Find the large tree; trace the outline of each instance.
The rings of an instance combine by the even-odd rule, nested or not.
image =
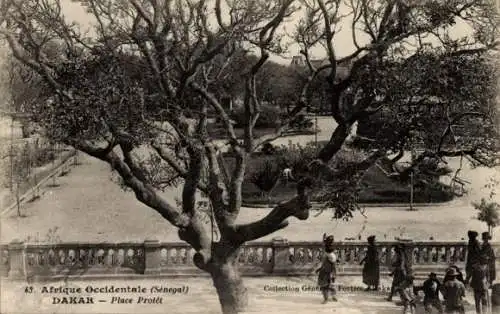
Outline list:
[[[48,101],[32,106],[31,111],[36,122],[42,125],[49,136],[110,164],[137,199],[159,213],[179,230],[179,237],[195,248],[194,264],[211,275],[224,313],[237,313],[246,306],[247,293],[237,267],[237,255],[242,245],[286,227],[288,217],[307,219],[310,213],[309,194],[323,177],[336,184],[330,185],[331,203],[338,218],[351,215],[355,207],[349,205],[354,199],[347,197],[366,169],[393,149],[386,145],[373,146],[362,160],[335,167],[331,165],[357,121],[401,102],[410,105],[429,96],[427,90],[412,89],[407,75],[402,75],[410,63],[425,53],[437,56],[482,56],[495,46],[497,16],[488,0],[439,1],[367,0],[271,0],[191,1],[133,0],[123,1],[101,0],[76,0],[94,20],[93,36],[85,37],[76,25],[66,20],[58,0],[6,0],[1,3],[1,31],[16,58],[43,78]],[[327,100],[337,125],[328,141],[308,166],[307,176],[301,179],[294,198],[273,208],[264,218],[245,224],[235,223],[241,207],[242,184],[248,159],[258,147],[282,136],[296,116],[304,111],[312,97],[317,80],[328,87]],[[274,133],[256,137],[253,131],[261,110],[263,93],[257,83],[257,77],[271,54],[281,54],[287,39],[284,28],[290,16],[301,20],[292,39],[299,44],[307,63],[309,74],[300,90],[293,89],[295,105],[286,114]],[[221,101],[232,87],[230,66],[242,52],[256,55],[252,65],[239,73],[244,79],[242,97],[247,119],[242,140],[238,138]],[[229,168],[207,129],[208,116],[214,114],[223,122],[234,161]],[[196,203],[201,191],[209,200],[220,237],[215,243],[201,217],[203,213]],[[351,27],[354,48],[351,54],[338,58],[336,34],[341,25]],[[176,205],[163,198],[159,190],[177,176],[182,178],[182,201]],[[448,87],[451,94],[468,87],[478,88],[484,82],[468,81],[466,74],[457,69],[455,76],[464,77],[460,84]],[[310,60],[310,50],[321,45],[327,56],[325,62],[317,68]],[[476,154],[478,150],[441,147],[437,155]],[[462,39],[451,36],[456,23],[470,26],[470,32]],[[59,45],[64,52],[55,57],[47,55],[47,45]],[[336,69],[349,63],[349,72],[339,80]],[[485,100],[480,103],[493,112],[492,104]]]

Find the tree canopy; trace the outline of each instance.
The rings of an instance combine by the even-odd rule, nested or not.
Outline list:
[[[338,218],[350,216],[355,207],[342,205],[353,200],[350,196],[365,171],[380,158],[403,148],[415,134],[423,134],[429,144],[422,156],[446,156],[469,155],[490,165],[496,160],[495,139],[498,131],[491,119],[499,117],[491,99],[493,74],[483,61],[496,46],[498,16],[489,0],[345,0],[198,0],[194,1],[132,0],[75,0],[93,20],[93,35],[85,35],[78,25],[65,18],[60,0],[6,0],[1,3],[0,31],[16,59],[43,79],[47,101],[36,103],[30,109],[36,122],[44,127],[48,136],[70,145],[109,164],[139,201],[154,209],[179,230],[179,236],[196,250],[193,263],[211,274],[225,314],[239,312],[244,305],[246,291],[235,268],[237,249],[245,242],[257,239],[287,226],[287,218],[307,219],[309,214],[309,194],[322,178],[334,179],[330,202]],[[241,207],[241,190],[247,162],[257,148],[283,135],[297,116],[305,111],[312,97],[327,104],[336,123],[330,139],[307,166],[309,175],[299,182],[296,197],[275,207],[266,216],[251,223],[239,224],[235,222]],[[375,143],[366,152],[364,159],[345,165],[331,165],[357,121],[371,120],[374,114],[388,115],[387,136],[375,135]],[[289,95],[270,90],[266,80],[273,80],[285,68],[275,65],[265,68],[271,54],[283,55],[289,42],[297,43],[306,62],[304,79],[297,85],[285,84]],[[447,145],[436,145],[432,132],[453,135],[456,122],[470,117],[482,119],[476,123],[488,129],[480,135],[493,141],[465,145],[458,140],[437,142]],[[267,96],[272,101],[285,96],[284,103],[292,102],[274,133],[256,136],[254,129]],[[221,156],[223,150],[210,134],[207,127],[209,118],[215,115],[222,122],[235,164],[229,169]],[[195,201],[199,190],[208,196],[221,239],[213,244]],[[222,98],[228,95],[240,98],[247,118],[242,139],[238,137]],[[179,206],[168,202],[158,191],[173,175],[182,178],[182,201]],[[337,38],[341,27],[347,27],[352,37],[352,52],[342,57],[336,53],[342,44]],[[431,111],[411,111],[415,108],[444,108],[439,117],[440,129],[436,130]],[[311,61],[311,50],[322,46],[326,59],[319,65]],[[291,34],[285,26],[294,18],[300,20]],[[459,37],[453,35],[458,24],[468,31]],[[315,97],[315,86],[321,86],[325,97]],[[165,176],[152,176],[158,167],[166,169]],[[349,69],[341,78],[337,75],[340,68]]]

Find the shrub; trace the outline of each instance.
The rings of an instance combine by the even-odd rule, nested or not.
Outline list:
[[[277,150],[275,146],[273,144],[269,143],[266,143],[262,146],[261,151],[264,155],[273,155]]]
[[[252,172],[248,175],[248,181],[254,184],[260,191],[268,194],[267,196],[269,197],[271,192],[278,182],[280,177],[281,171],[280,167],[272,160],[268,159],[264,159],[260,164],[254,164],[252,168]]]
[[[275,156],[276,163],[282,168],[292,168],[292,175],[297,179],[301,177],[304,173],[308,171],[306,166],[315,158],[317,151],[316,147],[314,143],[307,143],[306,145],[294,144],[287,146],[282,145],[281,147],[277,149]]]

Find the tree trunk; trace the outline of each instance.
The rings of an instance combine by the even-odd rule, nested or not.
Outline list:
[[[243,280],[237,268],[236,262],[236,258],[231,258],[233,259],[222,264],[214,265],[211,274],[219,299],[222,309],[222,314],[233,314],[241,312],[245,310],[248,304],[248,295],[247,290],[243,283]]]
[[[30,127],[28,123],[26,122],[21,121],[21,126],[22,138],[29,138],[30,136]]]

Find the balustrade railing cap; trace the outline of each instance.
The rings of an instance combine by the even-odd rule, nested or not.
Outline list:
[[[20,240],[16,239],[13,240],[7,245],[11,248],[23,247],[24,246],[24,242]]]
[[[413,242],[413,240],[408,238],[398,238],[398,241],[401,242]]]
[[[284,238],[280,237],[276,237],[272,239],[273,244],[288,244],[288,240]]]
[[[159,246],[160,244],[159,240],[151,239],[148,239],[144,240],[144,245],[149,246]]]

